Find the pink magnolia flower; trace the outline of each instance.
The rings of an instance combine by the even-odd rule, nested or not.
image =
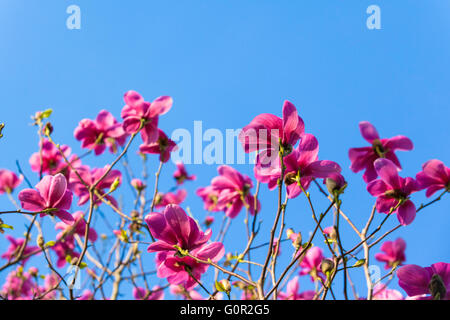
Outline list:
[[[224,254],[224,248],[222,243],[216,242],[206,244],[211,236],[211,229],[204,233],[200,230],[195,220],[187,216],[183,209],[177,205],[168,205],[165,209],[163,213],[152,213],[146,216],[145,220],[151,233],[158,241],[151,244],[148,248],[148,252],[157,252],[156,259],[158,277],[167,279],[170,284],[182,284],[188,290],[197,285],[195,279],[199,280],[201,276],[208,268],[208,264],[201,263],[190,257],[179,253],[175,246],[177,246],[182,250],[186,250],[189,254],[202,260],[210,260],[216,262],[221,259]]]
[[[297,148],[292,151],[289,155],[284,158],[285,171],[284,180],[286,184],[288,197],[293,198],[297,197],[302,191],[299,182],[305,191],[308,189],[310,184],[314,178],[326,178],[330,176],[334,173],[340,173],[341,169],[339,165],[333,161],[323,160],[318,160],[319,145],[317,140],[312,134],[304,134]],[[280,160],[278,158],[276,167],[265,168],[260,164],[255,164],[255,176],[257,180],[263,183],[268,183],[269,189],[273,189],[277,186],[277,182],[281,174]]]
[[[417,265],[407,265],[400,268],[397,272],[400,287],[404,289],[408,296],[420,299],[426,299],[439,298],[443,300],[450,300],[450,264],[448,263],[439,262],[427,267],[423,268]]]
[[[402,294],[397,290],[393,289],[388,289],[385,284],[378,284],[374,287],[373,292],[373,300],[402,300],[404,299]]]
[[[443,162],[439,160],[434,159],[425,163],[422,167],[423,171],[419,172],[416,176],[417,181],[422,189],[427,189],[426,194],[427,197],[430,197],[439,190],[446,189],[444,190],[450,191],[450,168],[445,166]]]
[[[133,290],[133,295],[136,300],[164,300],[164,290],[161,289],[161,287],[156,285],[152,289],[150,294],[146,297],[148,293],[149,292],[145,289],[141,287],[134,287]]]
[[[2,289],[1,294],[5,299],[12,300],[29,300],[33,299],[35,295],[38,295],[39,289],[37,285],[33,280],[33,278],[28,272],[24,271],[22,266],[19,266],[17,269],[9,273],[4,284]]]
[[[45,276],[44,286],[40,288],[40,290],[39,295],[42,300],[56,300],[57,296],[57,290],[52,290],[55,288],[59,285],[59,277],[53,272]]]
[[[110,201],[113,205],[117,207],[117,201],[110,195],[105,195],[105,189],[110,189],[115,182],[118,181],[118,185],[116,187],[120,186],[122,180],[122,176],[120,170],[111,170],[101,182],[96,186],[95,190],[106,199]],[[70,189],[79,197],[78,205],[83,205],[89,201],[89,189],[84,185],[75,172],[72,172],[70,176],[69,185]],[[83,166],[77,169],[78,174],[87,185],[92,186],[105,174],[108,169],[108,166],[101,168],[95,168],[91,170],[88,166]],[[93,195],[95,205],[100,205],[102,201],[96,194]]]
[[[67,257],[73,258],[77,258],[81,255],[79,253],[75,251],[76,247],[75,244],[75,240],[73,236],[74,235],[69,235],[62,238],[58,238],[58,241],[56,241],[55,245],[51,247],[51,250],[53,250],[57,256],[57,262],[56,264],[58,268],[61,268],[65,266],[67,262]]]
[[[194,289],[188,290],[186,290],[183,286],[177,285],[170,285],[169,289],[171,294],[175,296],[180,296],[188,300],[205,300],[205,298],[199,293],[195,290]],[[222,294],[218,293],[215,297],[216,300],[222,300]]]
[[[246,153],[260,151],[263,158],[277,156],[280,148],[279,142],[281,138],[281,145],[288,154],[304,133],[304,122],[298,115],[296,108],[292,103],[286,100],[283,106],[283,117],[282,119],[274,115],[265,113],[257,116],[248,125],[243,128],[239,136],[239,139]],[[272,161],[267,161],[267,163]]]
[[[370,194],[377,197],[376,202],[376,209],[380,212],[389,214],[393,213],[397,213],[397,218],[402,225],[409,225],[414,219],[416,215],[416,208],[413,202],[409,200],[409,196],[420,189],[416,181],[412,178],[403,178],[399,176],[397,166],[391,161],[387,159],[381,158],[375,161],[374,166],[376,171],[380,178],[380,179],[371,181],[367,186],[367,189]]]
[[[208,211],[215,212],[220,211],[223,209],[222,208],[218,206],[218,201],[219,191],[215,190],[212,186],[206,186],[208,187],[204,187],[197,189],[196,194],[201,198],[204,203],[204,209]]]
[[[70,235],[76,234],[83,238],[84,238],[86,230],[86,222],[84,218],[84,213],[81,211],[77,211],[72,215],[74,219],[73,225],[68,225],[60,222],[55,225],[55,230],[61,230],[61,232],[57,235],[57,239]],[[92,242],[96,241],[98,237],[96,230],[91,226],[89,229],[88,239]]]
[[[18,255],[21,249],[25,242],[25,239],[16,239],[10,235],[6,235],[7,240],[10,242],[10,246],[9,246],[7,251],[1,255],[1,258],[6,259],[10,261],[14,260]],[[21,259],[21,264],[23,265],[31,258],[26,256],[32,253],[36,252],[40,250],[39,248],[35,246],[31,246],[27,245],[24,249],[22,255],[22,257],[26,257],[22,261]]]
[[[281,300],[313,300],[314,296],[315,296],[315,292],[311,290],[310,291],[306,291],[302,293],[299,293],[299,277],[297,276],[290,280],[287,285],[286,292],[279,292],[277,297]]]
[[[141,135],[144,142],[146,144],[152,143],[158,139],[158,117],[166,113],[171,109],[173,101],[171,97],[166,96],[162,96],[153,101],[152,103],[144,101],[143,97],[138,93],[134,91],[129,91],[123,96],[126,104],[122,110],[121,116],[124,120],[123,127],[126,132],[130,134],[136,133],[143,122],[143,128],[141,131]]]
[[[188,174],[185,167],[183,163],[179,161],[179,162],[176,163],[177,169],[174,173],[173,176],[176,180],[178,186],[184,183],[184,181],[189,180],[196,180],[196,176],[194,175],[188,175]]]
[[[224,164],[218,168],[219,176],[212,179],[211,183],[212,189],[218,192],[217,205],[222,210],[224,210],[226,215],[231,218],[235,218],[240,212],[244,206],[248,207],[249,211],[253,216],[256,208],[259,212],[260,207],[259,201],[257,201],[257,207],[255,208],[255,197],[249,192],[253,186],[252,180],[247,176],[243,175],[233,168]]]
[[[65,162],[63,157],[58,149],[51,142],[46,139],[43,139],[42,144],[42,152],[37,152],[32,155],[29,160],[30,165],[33,172],[41,172],[41,155],[42,157],[42,172],[52,175],[59,173],[64,173],[64,171],[68,169],[68,165]],[[71,163],[77,160],[70,156],[71,152],[71,148],[66,145],[62,145],[60,148],[64,155]]]
[[[22,176],[18,177],[17,176],[14,172],[4,169],[0,169],[0,194],[8,193],[12,193],[20,184],[22,182],[23,178]]]
[[[408,138],[401,135],[385,139],[380,139],[379,135],[375,127],[367,121],[362,121],[359,125],[361,133],[364,139],[371,144],[371,146],[358,148],[351,148],[349,151],[349,156],[351,163],[351,170],[356,173],[364,169],[365,169],[363,177],[364,181],[367,183],[377,178],[377,173],[374,167],[374,161],[379,158],[385,158],[391,160],[399,170],[401,167],[400,162],[394,152],[398,150],[407,151],[413,149],[413,142]]]
[[[22,208],[34,212],[40,212],[40,216],[51,215],[57,217],[67,224],[72,224],[75,220],[67,210],[69,210],[71,206],[73,194],[67,187],[67,182],[65,177],[61,173],[54,176],[46,176],[34,187],[38,190],[32,189],[25,189],[20,192],[18,196],[21,203]]]
[[[185,199],[187,195],[187,191],[183,189],[179,189],[176,193],[168,192],[164,194],[158,194],[155,201],[155,208],[161,208],[166,206],[170,204],[174,204],[178,205],[182,203]]]
[[[139,148],[140,152],[144,154],[160,154],[160,161],[165,163],[170,159],[170,155],[173,151],[177,150],[177,146],[175,142],[167,137],[167,136],[163,131],[158,129],[158,137],[156,141],[146,144],[142,144]]]
[[[81,296],[76,299],[78,300],[95,300],[94,297],[94,293],[87,289],[85,290],[84,290]]]
[[[117,151],[117,146],[123,146],[127,135],[123,129],[122,125],[117,121],[111,113],[102,109],[95,120],[86,119],[81,120],[78,126],[74,131],[74,135],[77,140],[82,141],[82,148],[86,148],[94,151],[96,155],[101,155],[105,150],[107,146],[113,154]]]
[[[316,281],[319,277],[324,281],[326,279],[321,270],[321,263],[324,258],[322,249],[315,246],[309,249],[308,249],[306,253],[302,259],[300,263],[301,270],[300,275],[311,275],[311,281]]]
[[[390,269],[396,266],[400,265],[406,260],[405,255],[406,243],[403,239],[399,238],[394,241],[386,241],[382,244],[381,249],[384,253],[377,253],[375,256],[376,260],[381,262],[385,262],[385,269]]]

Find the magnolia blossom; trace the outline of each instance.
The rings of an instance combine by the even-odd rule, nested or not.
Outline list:
[[[164,213],[152,213],[146,216],[145,220],[151,233],[158,241],[151,244],[148,248],[148,252],[157,252],[156,259],[158,277],[167,279],[170,284],[182,285],[188,290],[197,285],[196,279],[200,280],[201,276],[208,268],[208,264],[202,263],[191,257],[186,255],[186,252],[200,260],[210,260],[216,262],[221,259],[224,254],[224,248],[222,243],[216,242],[206,244],[211,236],[211,229],[204,233],[200,230],[197,223],[192,218],[187,216],[183,209],[177,205],[169,205],[165,208]]]
[[[315,291],[310,290],[302,293],[299,293],[299,277],[297,276],[288,282],[286,289],[286,292],[279,292],[277,297],[281,300],[313,300],[313,299],[315,295]]]
[[[122,125],[117,121],[111,113],[102,109],[95,120],[87,119],[81,120],[78,126],[74,131],[74,135],[77,140],[82,141],[82,148],[86,148],[94,151],[96,155],[102,154],[108,146],[112,153],[117,152],[117,146],[123,146],[126,140],[127,135],[123,129]]]
[[[215,212],[217,212],[222,210],[223,209],[218,206],[218,201],[219,191],[214,189],[213,186],[206,186],[208,187],[203,187],[196,190],[196,195],[198,195],[202,200],[204,204],[204,209],[208,211]]]
[[[367,183],[377,178],[377,173],[374,167],[374,161],[379,158],[385,158],[392,161],[398,169],[402,169],[400,163],[394,152],[398,150],[408,151],[413,149],[413,142],[408,138],[401,135],[385,139],[381,139],[375,127],[367,121],[364,121],[359,123],[361,134],[365,140],[371,144],[371,146],[358,148],[351,148],[349,151],[349,157],[351,161],[351,170],[356,173],[365,169],[363,177],[364,181]]]
[[[19,186],[23,179],[23,176],[17,177],[17,175],[13,172],[8,170],[2,169],[0,169],[0,195],[6,193],[11,193]]]
[[[170,159],[170,155],[173,151],[177,150],[177,146],[175,142],[167,137],[167,136],[163,131],[158,129],[158,136],[156,141],[146,144],[142,144],[139,148],[140,152],[144,154],[160,154],[160,161],[165,163]]]
[[[388,289],[385,284],[378,284],[374,287],[373,292],[373,300],[402,300],[404,299],[402,294],[397,290],[393,289]]]
[[[298,115],[296,108],[291,102],[285,100],[282,111],[283,119],[274,115],[265,113],[257,116],[248,125],[243,128],[239,136],[239,139],[246,153],[257,151],[261,152],[260,156],[266,160],[266,157],[272,158],[272,154],[277,156],[280,149],[280,139],[281,141],[281,147],[288,153],[304,133],[304,122]]]
[[[17,269],[9,273],[1,291],[1,295],[6,299],[11,300],[32,300],[35,296],[39,295],[40,290],[36,283],[33,280],[33,276],[28,272],[24,271],[22,266],[19,266]]]
[[[162,96],[153,101],[152,103],[144,101],[143,97],[138,93],[134,91],[129,91],[123,96],[126,104],[122,110],[121,115],[124,121],[123,123],[123,127],[126,132],[130,134],[137,133],[142,124],[141,136],[145,144],[152,143],[158,139],[158,122],[159,116],[165,114],[171,109],[173,101],[171,97],[166,96]]]
[[[163,300],[164,298],[164,291],[161,287],[156,285],[156,287],[155,285],[149,293],[146,289],[145,289],[141,287],[134,287],[133,290],[133,297],[137,300]]]
[[[435,193],[440,190],[444,189],[450,192],[450,168],[445,166],[443,162],[439,160],[434,159],[425,163],[422,167],[423,171],[419,172],[416,176],[417,181],[422,189],[426,189],[426,196],[431,197]]]
[[[390,269],[396,266],[400,265],[406,260],[405,255],[406,243],[403,239],[399,238],[394,241],[387,241],[382,244],[381,249],[384,253],[377,253],[375,256],[376,259],[381,262],[385,262],[385,269]]]
[[[11,261],[18,257],[19,253],[23,246],[25,242],[25,239],[21,238],[22,239],[16,239],[10,235],[6,235],[6,239],[10,242],[10,246],[8,248],[6,252],[1,255],[1,258],[6,259],[9,261]],[[23,265],[28,261],[30,257],[26,257],[32,253],[39,251],[39,248],[35,246],[30,246],[27,244],[22,253],[22,257],[24,257],[25,258],[21,260],[21,264]]]
[[[76,234],[83,238],[84,238],[86,230],[86,223],[84,219],[84,212],[78,211],[72,215],[74,219],[73,225],[69,225],[62,223],[58,223],[54,226],[56,230],[62,230],[57,236],[57,240],[58,239]],[[88,238],[90,242],[95,242],[98,238],[96,230],[91,226],[89,229]]]
[[[155,208],[162,208],[170,204],[174,204],[178,205],[182,203],[185,199],[187,195],[187,191],[183,189],[179,189],[176,193],[168,192],[163,194],[159,193],[157,195],[155,201]]]
[[[320,247],[315,246],[309,249],[308,249],[306,253],[302,259],[300,263],[301,270],[300,275],[311,275],[311,281],[315,281],[320,278],[323,282],[326,279],[321,270],[321,264],[324,259],[323,252]]]
[[[70,166],[65,162],[64,157],[68,160],[73,168],[77,167],[81,164],[79,157],[75,155],[71,155],[71,148],[66,145],[61,145],[60,150],[52,143],[46,139],[43,139],[41,144],[41,151],[35,153],[30,157],[29,161],[32,171],[40,173],[42,169],[42,173],[47,173],[51,175],[55,175],[59,173],[63,174],[67,177],[70,170]],[[62,156],[61,151],[63,154]]]
[[[66,265],[68,257],[70,258],[70,262],[73,258],[77,258],[81,255],[75,251],[76,249],[75,240],[73,235],[69,235],[62,238],[58,238],[54,246],[51,247],[51,250],[53,250],[57,256],[57,262],[56,264],[58,268],[62,268]]]
[[[188,174],[184,165],[182,162],[179,161],[176,163],[177,169],[174,173],[173,176],[176,180],[178,186],[184,183],[184,181],[189,180],[196,180],[196,176],[194,175],[190,175]]]
[[[211,184],[213,190],[217,192],[217,206],[223,210],[228,217],[235,218],[240,212],[244,206],[248,209],[251,214],[255,214],[255,210],[259,211],[260,207],[259,201],[258,200],[255,208],[255,197],[249,192],[253,186],[253,182],[248,176],[240,174],[238,171],[231,167],[226,165],[222,165],[218,169],[219,176],[212,179]]]
[[[205,298],[197,291],[193,289],[189,290],[186,290],[183,286],[177,285],[170,285],[169,289],[171,294],[175,296],[180,296],[187,300],[205,300]],[[215,300],[222,300],[224,296],[220,292],[215,295]]]
[[[289,198],[295,198],[304,190],[308,189],[310,184],[314,178],[326,178],[330,176],[334,173],[340,173],[341,169],[339,165],[333,161],[323,160],[318,160],[319,145],[317,140],[312,134],[304,134],[297,148],[293,150],[290,154],[283,159],[285,167],[284,180],[287,187],[287,193]],[[258,163],[255,166],[255,176],[257,180],[263,183],[268,183],[269,189],[274,189],[277,185],[277,183],[281,176],[281,168],[280,161],[278,158],[276,166],[269,167],[265,167]]]
[[[40,216],[51,215],[57,217],[67,224],[72,224],[75,220],[67,210],[69,210],[71,206],[73,194],[67,187],[67,182],[65,177],[61,173],[54,176],[46,176],[34,187],[38,190],[32,189],[25,189],[20,192],[18,196],[23,209],[35,212],[40,212]]]
[[[95,300],[94,297],[94,293],[87,289],[85,290],[84,290],[81,296],[76,299],[78,300]]]
[[[89,186],[95,185],[103,176],[108,170],[108,166],[101,168],[95,168],[91,170],[88,166],[83,166],[77,169],[77,173],[71,172],[69,185],[71,189],[79,198],[78,205],[83,205],[89,201],[89,190],[83,182],[84,182]],[[97,184],[93,197],[95,205],[100,205],[102,201],[96,193],[103,197],[117,207],[117,201],[110,195],[105,193],[105,189],[110,189],[114,183],[116,188],[121,185],[122,177],[121,172],[117,170],[112,170]],[[82,181],[80,180],[79,176],[81,177]]]
[[[416,216],[416,208],[413,202],[409,200],[409,196],[420,189],[416,181],[412,178],[403,178],[398,175],[398,170],[395,164],[391,161],[387,159],[382,158],[376,160],[374,164],[375,169],[380,178],[371,182],[367,185],[367,189],[370,194],[377,197],[376,202],[376,209],[380,212],[389,214],[393,213],[397,213],[397,218],[402,225],[410,225]]]
[[[439,262],[424,268],[417,265],[406,265],[398,269],[397,273],[400,287],[404,289],[408,296],[417,299],[433,299],[450,300],[450,264],[448,263]]]

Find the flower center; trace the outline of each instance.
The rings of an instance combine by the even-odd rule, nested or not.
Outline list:
[[[372,144],[373,151],[381,158],[384,158],[385,154],[389,151],[388,150],[384,148],[381,141],[379,139],[375,139]]]

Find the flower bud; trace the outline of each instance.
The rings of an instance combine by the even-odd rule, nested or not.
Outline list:
[[[291,236],[293,236],[295,233],[293,229],[291,228],[290,228],[286,230],[286,235],[288,239],[292,239]]]
[[[207,216],[204,221],[204,225],[207,227],[208,227],[215,221],[214,217],[210,216]]]
[[[231,290],[231,286],[230,282],[226,279],[222,279],[224,280],[220,280],[219,282],[222,287],[226,293],[229,293]]]
[[[40,233],[37,238],[37,245],[42,249],[44,247],[45,243],[43,236]]]
[[[430,292],[434,300],[444,300],[446,296],[447,292],[446,287],[442,279],[438,274],[434,274],[432,277],[428,287],[429,287]]]
[[[35,267],[30,267],[28,271],[28,272],[31,276],[36,277],[38,274],[38,269]]]
[[[328,227],[323,230],[326,235],[327,235],[329,239],[334,240],[336,240],[337,236],[336,230],[334,226],[329,226],[331,227]]]
[[[346,187],[347,183],[342,175],[338,173],[333,173],[327,178],[326,178],[324,182],[326,186],[329,193],[333,195],[342,193]]]
[[[321,263],[321,271],[326,275],[334,269],[334,262],[332,260],[328,259],[323,259]]]
[[[302,236],[300,232],[298,233],[297,233],[295,238],[293,242],[293,245],[296,250],[298,250],[302,245]]]
[[[47,122],[44,127],[43,130],[44,135],[46,136],[50,136],[53,132],[54,129],[51,123],[49,122]]]
[[[138,191],[141,191],[145,189],[146,187],[146,186],[142,181],[142,180],[136,178],[131,181],[131,185]]]

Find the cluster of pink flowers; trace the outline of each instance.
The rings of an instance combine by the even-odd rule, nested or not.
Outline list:
[[[161,300],[165,298],[165,288],[169,287],[172,295],[186,299],[199,300],[206,299],[198,291],[203,286],[201,281],[210,266],[217,266],[225,255],[224,243],[211,240],[212,229],[201,230],[200,223],[193,218],[189,209],[184,210],[181,206],[189,194],[183,183],[196,180],[196,175],[189,174],[183,162],[177,162],[173,178],[174,187],[166,192],[159,191],[157,179],[154,197],[147,202],[147,180],[136,177],[128,169],[124,155],[134,138],[140,139],[139,153],[145,161],[148,153],[159,156],[160,167],[156,175],[158,180],[162,165],[168,162],[177,145],[159,126],[159,118],[172,108],[173,100],[168,96],[162,96],[149,103],[136,91],[128,91],[124,96],[125,105],[121,112],[122,124],[108,110],[101,110],[95,119],[82,119],[73,133],[87,154],[102,155],[106,149],[119,156],[116,161],[103,167],[90,167],[67,146],[55,144],[46,130],[40,131],[39,151],[32,154],[29,160],[31,170],[39,175],[39,181],[34,188],[24,188],[18,194],[21,209],[16,212],[41,217],[41,221],[48,221],[50,217],[58,219],[54,226],[57,233],[53,241],[33,247],[28,240],[5,235],[10,245],[0,257],[13,265],[18,257],[19,267],[8,274],[0,295],[7,299],[55,299],[57,295],[54,289],[60,282],[55,273],[45,276],[45,285],[39,285],[37,268],[24,271],[24,267],[31,257],[43,253],[49,265],[48,252],[56,256],[56,267],[61,268],[74,261],[82,260],[89,247],[94,245],[100,237],[95,228],[86,217],[87,212],[96,214],[107,205],[122,216],[120,227],[109,225],[120,252],[120,241],[137,247],[129,251],[141,259],[137,245],[147,231],[152,239],[146,252],[155,254],[156,276],[167,281],[168,285],[140,286],[133,281],[132,296],[138,300]],[[267,113],[256,116],[240,133],[239,138],[245,153],[256,152],[256,162],[253,168],[254,177],[258,184],[265,184],[269,190],[279,189],[278,215],[267,246],[271,247],[264,269],[269,265],[269,258],[275,263],[282,254],[281,248],[284,240],[291,241],[295,249],[292,259],[296,259],[296,273],[274,296],[281,300],[310,300],[318,298],[319,290],[300,291],[300,280],[308,279],[323,290],[330,279],[330,269],[336,270],[341,262],[335,253],[342,254],[343,248],[338,248],[340,198],[347,184],[340,165],[333,161],[319,159],[319,142],[314,135],[305,131],[305,124],[292,102],[285,101],[282,108],[282,117]],[[403,177],[398,173],[403,169],[395,152],[413,150],[413,142],[402,135],[382,139],[374,126],[365,120],[359,124],[361,135],[371,145],[349,150],[350,168],[354,173],[364,171],[363,177],[368,193],[376,198],[374,210],[388,215],[395,214],[400,224],[406,226],[412,224],[418,211],[412,198],[424,189],[427,198],[439,192],[450,192],[450,169],[437,159],[427,161],[415,177]],[[394,241],[384,241],[375,257],[387,270],[396,271],[400,286],[406,293],[408,299],[450,299],[450,263],[439,262],[425,268],[411,264],[406,265],[406,242],[399,238]],[[308,190],[314,181],[331,202],[327,211],[335,210],[335,225],[325,228],[317,226],[333,254],[333,258],[326,258],[322,249],[315,243],[302,243],[301,234],[288,230],[288,240],[274,235],[281,212],[283,228],[287,201],[305,195],[313,208]],[[221,165],[208,186],[198,188],[196,192],[208,212],[223,212],[229,223],[244,210],[255,218],[261,211],[261,203],[253,191],[254,185],[252,178],[227,165]],[[0,172],[0,194],[11,196],[25,178],[3,168]],[[113,194],[126,181],[136,196],[133,210],[129,215]],[[377,282],[369,293],[374,300],[400,300],[405,298],[399,291]],[[236,280],[232,285],[242,290],[241,299],[259,299],[265,288],[258,288]],[[223,284],[217,280],[215,287],[219,292],[214,299],[222,299],[225,292],[229,298],[231,283],[227,280]],[[247,258],[227,252],[224,266],[242,263]],[[83,300],[94,299],[96,291],[86,290],[75,299]],[[215,217],[207,215],[202,225],[208,228],[213,224]],[[124,177],[115,165],[122,159],[125,168]],[[73,210],[74,202],[79,207],[90,204],[86,211]],[[253,239],[259,231],[248,231],[248,239]],[[280,199],[284,191],[287,197],[284,205]],[[99,279],[95,271],[89,271],[92,278]],[[112,273],[106,265],[103,274]],[[326,185],[329,195],[320,186]],[[90,257],[97,265],[102,263]],[[0,231],[4,225],[0,218]],[[109,236],[101,235],[106,242]]]

